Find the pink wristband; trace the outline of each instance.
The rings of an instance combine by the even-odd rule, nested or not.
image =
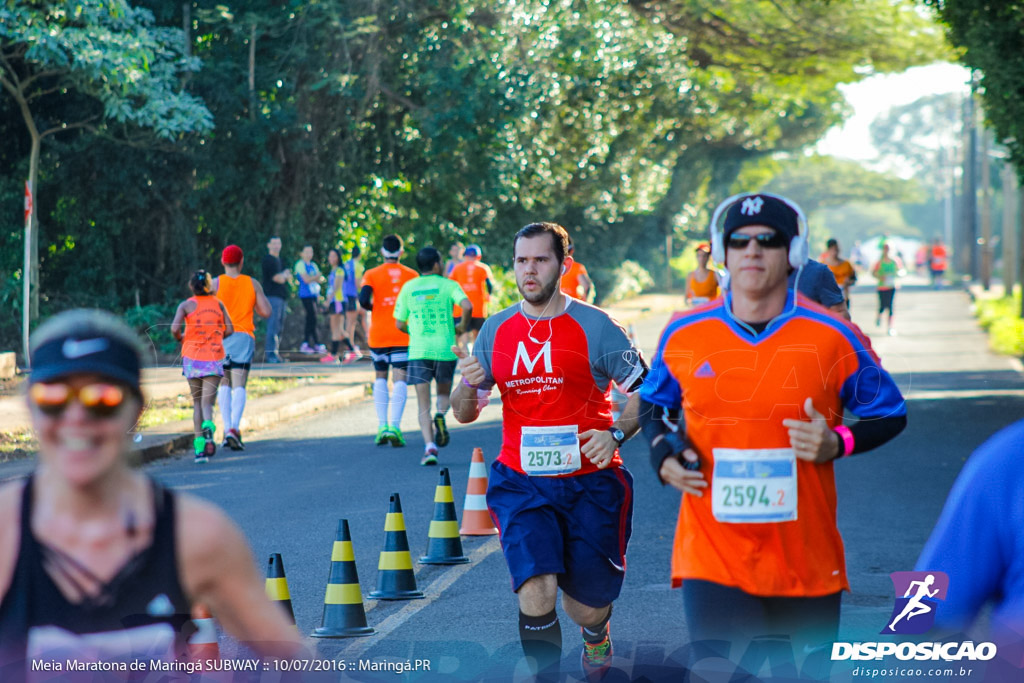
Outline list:
[[[855,446],[854,436],[849,428],[845,425],[841,425],[833,429],[841,438],[843,445],[843,452],[840,457],[848,456],[853,453]]]
[[[464,375],[462,378],[462,383],[468,387],[472,389],[477,390],[480,388],[468,382]]]

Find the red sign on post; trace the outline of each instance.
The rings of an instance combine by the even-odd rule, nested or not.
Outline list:
[[[29,181],[26,181],[25,188],[24,210],[26,226],[29,223],[33,209],[33,199],[31,189],[31,185]]]

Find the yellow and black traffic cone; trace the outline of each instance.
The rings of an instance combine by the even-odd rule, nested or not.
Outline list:
[[[481,448],[477,447],[473,450],[468,482],[464,503],[463,522],[460,531],[461,535],[493,535],[498,533],[487,507],[486,496],[488,481],[487,469]]]
[[[440,481],[435,490],[435,508],[428,534],[428,547],[425,555],[418,559],[421,564],[450,565],[468,563],[470,559],[464,555],[459,532],[459,528],[448,469],[444,468],[440,470]]]
[[[347,519],[340,519],[338,525],[337,536],[332,549],[331,566],[325,598],[322,625],[313,631],[312,637],[333,638],[363,636],[373,634],[375,629],[368,627],[356,568],[348,523]]]
[[[296,623],[283,563],[282,556],[278,553],[274,553],[269,557],[265,590],[267,595],[272,602],[280,603],[292,623]]]
[[[390,506],[385,525],[385,542],[379,558],[377,589],[368,595],[373,599],[393,600],[424,598],[424,594],[417,589],[401,506],[399,494],[395,493],[390,498]]]

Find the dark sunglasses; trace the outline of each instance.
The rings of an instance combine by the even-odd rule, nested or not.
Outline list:
[[[54,417],[61,415],[73,399],[77,398],[90,415],[97,418],[107,418],[116,414],[125,401],[126,392],[119,386],[101,383],[88,384],[77,389],[65,383],[40,383],[32,384],[28,392],[30,400],[40,411],[49,416]]]
[[[727,240],[727,248],[741,250],[746,248],[753,239],[761,248],[768,249],[773,249],[784,248],[788,246],[788,241],[785,235],[776,231],[753,235],[738,233],[733,233]]]

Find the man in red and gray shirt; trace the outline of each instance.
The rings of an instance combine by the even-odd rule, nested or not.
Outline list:
[[[637,431],[638,396],[632,396],[618,422],[613,422],[610,395],[612,381],[628,393],[639,389],[648,368],[621,326],[600,309],[560,293],[559,278],[572,265],[565,228],[553,223],[534,223],[519,230],[514,241],[514,270],[522,301],[487,319],[479,335],[472,356],[456,346],[463,378],[451,397],[455,416],[463,424],[477,419],[493,385],[500,389],[503,406],[503,447],[489,475],[487,502],[497,526],[520,606],[519,630],[524,651],[542,678],[557,678],[561,647],[561,632],[555,607],[559,587],[565,612],[581,627],[584,643],[582,663],[586,676],[599,679],[612,663],[608,623],[624,577],[626,548],[631,531],[632,479],[617,452],[620,445]]]

